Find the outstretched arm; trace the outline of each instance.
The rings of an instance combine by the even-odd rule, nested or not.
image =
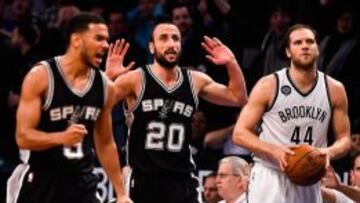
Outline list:
[[[117,203],[133,203],[130,199],[126,194],[123,183],[123,180],[117,148],[113,137],[111,119],[111,113],[112,107],[115,103],[114,87],[112,83],[109,82],[108,94],[108,98],[106,103],[96,122],[95,128],[94,141],[97,155],[101,164],[109,178],[114,187],[115,191],[117,195]]]
[[[230,49],[222,43],[219,39],[215,38],[210,38],[205,35],[202,45],[204,49],[209,53],[206,56],[206,58],[216,65],[226,65],[229,78],[229,81],[227,86],[217,83],[207,76],[202,76],[200,73],[199,80],[203,82],[200,86],[199,94],[208,101],[222,105],[239,106],[243,106],[247,101],[247,93],[245,81],[243,74],[239,65],[234,55]]]
[[[119,40],[116,40],[115,44],[110,44],[108,51],[108,53],[106,63],[105,73],[111,80],[115,80],[118,76],[123,74],[129,71],[135,64],[135,62],[131,62],[126,66],[123,65],[124,59],[127,53],[130,46],[130,44],[123,39]]]

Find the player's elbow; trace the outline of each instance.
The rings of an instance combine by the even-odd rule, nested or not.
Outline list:
[[[244,137],[245,131],[246,130],[241,127],[236,127],[238,128],[235,128],[232,135],[232,139],[235,144],[240,146],[244,146],[244,145],[246,142],[245,135]]]
[[[16,142],[17,146],[21,149],[27,149],[28,147],[26,139],[26,135],[25,132],[21,131],[17,131],[16,134]]]

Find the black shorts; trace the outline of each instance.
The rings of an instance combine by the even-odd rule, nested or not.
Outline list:
[[[141,174],[134,172],[131,175],[129,184],[129,191],[131,199],[136,203],[201,203],[201,195],[199,191],[199,183],[198,179],[194,176],[189,175],[187,176],[166,176],[146,174]]]
[[[98,178],[95,174],[91,173],[76,175],[62,174],[51,171],[35,170],[26,164],[20,164],[14,171],[11,177],[9,178],[7,187],[7,203],[81,203],[100,203],[100,200],[96,197],[96,193]]]

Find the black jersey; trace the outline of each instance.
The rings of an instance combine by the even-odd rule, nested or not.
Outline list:
[[[150,66],[143,68],[143,83],[141,93],[135,106],[131,109],[126,110],[128,121],[129,132],[128,149],[128,161],[133,170],[144,173],[179,174],[187,174],[195,169],[195,166],[191,156],[190,148],[192,116],[197,107],[198,100],[195,94],[191,78],[191,71],[178,68],[178,81],[172,88],[168,89],[152,71]]]
[[[47,97],[44,101],[41,115],[41,119],[37,129],[47,132],[56,132],[63,131],[72,123],[76,123],[85,125],[88,133],[81,142],[71,147],[60,146],[41,151],[25,151],[30,153],[22,154],[22,160],[28,163],[34,168],[56,170],[60,170],[64,172],[87,172],[92,171],[94,162],[93,141],[93,135],[95,122],[104,104],[105,98],[106,83],[100,71],[92,69],[87,86],[81,92],[74,90],[69,82],[65,79],[57,57],[41,62],[45,65],[48,72],[49,84],[47,93]]]

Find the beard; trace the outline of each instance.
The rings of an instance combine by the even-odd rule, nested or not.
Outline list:
[[[164,68],[169,70],[174,68],[178,64],[179,56],[178,54],[176,58],[174,61],[169,61],[160,53],[155,49],[155,51],[154,56],[156,61],[163,67],[164,67]],[[165,55],[166,54],[169,52],[173,52],[171,51],[165,51]]]
[[[316,63],[316,61],[317,60],[313,59],[308,61],[304,62],[306,61],[297,60],[293,60],[293,64],[297,67],[305,69],[308,69],[314,67]]]
[[[93,69],[97,69],[99,67],[97,66],[91,62],[91,58],[88,53],[84,50],[81,52],[81,58],[85,64]]]

